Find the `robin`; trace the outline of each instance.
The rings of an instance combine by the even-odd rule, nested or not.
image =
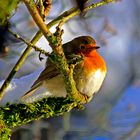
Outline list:
[[[80,36],[67,43],[63,45],[63,49],[66,57],[68,60],[68,56],[72,54],[75,55],[81,55],[83,59],[74,67],[73,77],[76,85],[77,90],[81,93],[91,98],[94,93],[98,92],[105,78],[107,70],[106,65],[104,60],[99,54],[96,50],[99,48],[96,44],[95,40],[92,37],[88,36]],[[42,71],[40,75],[31,88],[26,94],[22,96],[22,99],[25,99],[29,97],[34,93],[40,93],[41,89],[48,91],[53,95],[51,96],[60,97],[65,97],[67,93],[66,92],[63,79],[61,74],[57,67],[48,59],[46,68]]]

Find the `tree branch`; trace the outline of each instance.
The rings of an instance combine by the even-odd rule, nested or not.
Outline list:
[[[73,108],[77,107],[78,109],[82,109],[81,106],[77,105],[78,104],[68,98],[57,98],[53,97],[55,98],[47,98],[43,99],[40,101],[29,104],[16,104],[8,105],[5,107],[0,107],[0,139],[9,140],[10,140],[11,131],[10,129],[16,126],[19,126],[30,122],[33,120],[37,120],[43,118],[47,118],[55,116],[62,115],[66,112],[68,112]]]
[[[45,55],[45,56],[49,56],[50,54],[50,53],[45,51],[45,50],[39,48],[38,46],[34,45],[30,42],[22,38],[22,37],[15,33],[11,30],[9,29],[8,31],[16,38],[20,40],[29,46],[32,46],[30,47],[34,48],[34,50],[39,52]]]
[[[72,108],[77,107],[77,104],[73,101],[67,98],[57,98],[53,97],[51,98],[45,98],[40,101],[34,102],[35,103],[25,104],[17,104],[7,105],[7,107],[0,107],[0,111],[2,115],[2,119],[4,120],[6,125],[11,128],[17,126],[25,124],[33,120],[35,120],[40,119],[44,117],[47,118],[58,115],[62,115],[65,112],[69,112]]]
[[[20,68],[24,62],[27,57],[29,53],[32,48],[31,46],[28,46],[23,53],[17,62],[8,76],[4,82],[1,88],[0,89],[0,100],[1,100],[5,92],[11,81],[16,73]],[[41,38],[42,34],[39,32],[38,31],[32,40],[31,43],[34,44]]]

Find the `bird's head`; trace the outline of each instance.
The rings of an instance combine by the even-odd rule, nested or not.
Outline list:
[[[96,52],[96,49],[101,48],[97,46],[95,41],[92,37],[88,36],[81,36],[79,37],[78,37],[67,43],[63,45],[63,47],[65,54],[82,54],[86,56],[87,55],[91,53],[92,52]]]

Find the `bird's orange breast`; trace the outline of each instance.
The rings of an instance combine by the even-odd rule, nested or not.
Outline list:
[[[84,55],[84,57],[83,61],[76,66],[74,72],[74,79],[76,83],[77,90],[84,94],[88,95],[89,97],[91,96],[100,89],[101,86],[106,74],[106,65],[102,57],[96,52],[97,53],[93,53],[86,55]]]
[[[90,55],[85,56],[84,60],[82,64],[82,67],[84,67],[85,72],[88,74],[92,73],[98,69],[100,69],[102,71],[106,72],[106,65],[104,59],[95,51],[89,54]]]

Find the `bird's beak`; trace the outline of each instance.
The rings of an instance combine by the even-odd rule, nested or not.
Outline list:
[[[101,47],[97,46],[93,45],[94,44],[89,44],[88,47],[88,49],[92,51],[93,50],[99,49]]]
[[[93,47],[96,49],[97,49],[101,48],[98,46]]]

